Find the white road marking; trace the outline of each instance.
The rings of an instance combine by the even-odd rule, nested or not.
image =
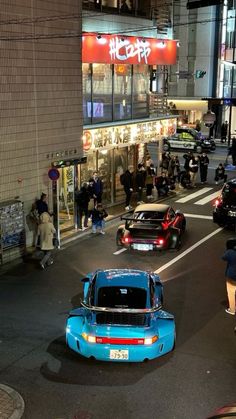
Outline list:
[[[199,215],[197,214],[184,213],[185,217],[190,218],[204,219],[208,220],[212,220],[212,216]]]
[[[155,273],[158,274],[166,269],[181,259],[196,248],[198,247],[206,241],[223,230],[223,228],[218,228],[218,229],[214,231],[208,235],[204,237],[204,238],[197,242],[189,248],[173,259],[167,263],[156,270]]]
[[[128,250],[126,249],[128,248],[123,248],[113,253],[114,255],[118,255],[123,252]]]
[[[215,192],[211,194],[206,197],[201,199],[201,200],[194,202],[194,205],[203,205],[211,201],[218,196],[219,196],[220,192],[221,191],[216,191],[218,192]]]
[[[208,192],[214,188],[210,187],[206,187],[202,189],[184,197],[174,202],[180,203],[184,203],[193,199],[207,192]]]

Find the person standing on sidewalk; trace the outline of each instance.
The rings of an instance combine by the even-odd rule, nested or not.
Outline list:
[[[225,310],[227,314],[235,315],[236,311],[236,299],[235,301],[236,295],[236,239],[232,238],[227,240],[226,245],[227,249],[222,257],[223,260],[227,262],[226,271],[225,270],[226,282],[227,293],[228,297],[229,307]]]
[[[101,179],[99,177],[97,172],[94,172],[93,175],[92,187],[94,202],[94,207],[95,207],[97,203],[101,203],[102,201],[103,187],[103,183]]]
[[[204,152],[199,156],[199,160],[200,174],[200,179],[202,184],[206,183],[207,181],[207,175],[208,171],[209,159],[206,153]]]
[[[226,142],[228,130],[228,121],[225,121],[221,126],[221,143],[222,143]]]
[[[56,231],[51,221],[51,219],[50,215],[46,212],[45,212],[41,214],[40,219],[40,223],[38,227],[38,235],[40,238],[40,248],[44,255],[41,261],[40,260],[40,265],[42,269],[45,269],[45,267],[50,265],[53,264],[52,252],[54,248],[53,242],[53,238],[56,232]]]
[[[143,203],[143,190],[145,186],[145,182],[146,172],[144,167],[143,164],[139,163],[138,165],[138,169],[136,174],[135,181],[137,192],[137,200],[138,200],[137,204],[139,204]]]
[[[127,169],[120,177],[120,181],[124,188],[125,193],[126,195],[125,208],[127,211],[133,208],[132,207],[130,204],[132,194],[133,190],[133,176],[129,170]]]
[[[88,207],[90,199],[90,195],[88,189],[87,183],[85,181],[79,191],[78,188],[75,192],[75,200],[77,204],[77,228],[81,230],[84,229],[88,228],[88,215],[89,217],[88,211]],[[83,225],[82,227],[82,218],[84,214],[84,218]]]
[[[189,169],[191,181],[192,187],[196,187],[196,181],[198,170],[198,157],[195,157],[193,154],[193,156],[189,162]]]

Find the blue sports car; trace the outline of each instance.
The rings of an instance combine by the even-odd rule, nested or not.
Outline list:
[[[139,362],[161,356],[171,351],[175,345],[175,323],[173,315],[162,310],[163,291],[159,276],[153,273],[134,269],[107,269],[88,274],[82,281],[84,283],[83,300],[80,307],[71,311],[67,320],[66,331],[66,341],[68,346],[76,352],[88,358],[106,361]]]

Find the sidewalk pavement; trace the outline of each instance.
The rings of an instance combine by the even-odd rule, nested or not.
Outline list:
[[[22,416],[24,412],[25,404],[23,399],[19,393],[17,392],[12,388],[3,384],[0,384],[0,418],[3,419],[20,419]]]

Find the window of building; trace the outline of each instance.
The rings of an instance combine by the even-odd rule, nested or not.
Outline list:
[[[92,95],[91,97],[92,92],[91,75],[91,64],[84,63],[82,69],[83,69],[82,74],[83,94],[83,109],[84,123],[86,124],[90,124],[91,122],[91,110],[89,113],[89,109],[91,108],[90,104],[92,103]]]
[[[87,110],[88,116],[92,116],[92,123],[97,123],[111,121],[112,119],[112,65],[106,64],[93,64],[92,83],[92,102],[87,104],[88,109]]]
[[[131,71],[131,65],[120,64],[116,64],[114,67],[114,119],[116,120],[131,119],[131,88],[132,84]]]
[[[149,100],[150,74],[149,65],[139,64],[133,66],[133,118],[137,118],[148,117],[149,113],[149,106],[148,108]]]

